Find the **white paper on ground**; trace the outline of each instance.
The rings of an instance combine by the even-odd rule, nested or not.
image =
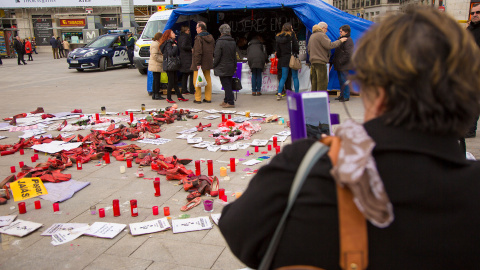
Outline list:
[[[56,233],[60,232],[71,231],[80,228],[88,226],[88,223],[54,223],[54,224],[44,231],[41,235],[44,236],[51,236]]]
[[[42,224],[23,220],[19,219],[15,221],[6,226],[0,228],[0,233],[22,237],[36,230],[42,226],[44,226]]]
[[[84,188],[90,184],[90,182],[82,182],[71,179],[71,180],[63,182],[57,183],[53,183],[45,182],[44,185],[48,192],[48,194],[39,196],[41,198],[53,202],[62,202],[67,200],[73,196],[77,192]]]
[[[212,219],[217,226],[218,226],[218,223],[221,216],[221,213],[213,214],[212,212],[211,217]]]
[[[34,130],[29,130],[25,131],[23,135],[17,136],[20,138],[28,139],[28,138],[36,136],[42,134],[46,133],[46,131],[42,129],[36,129]]]
[[[52,239],[51,244],[55,246],[69,242],[79,237],[85,233],[89,228],[88,224],[85,225],[87,226],[80,227],[72,230],[64,231],[60,231],[52,235]]]
[[[134,223],[129,224],[131,234],[134,235],[139,235],[153,233],[158,232],[169,229],[171,227],[166,217],[162,218],[144,222]]]
[[[212,120],[218,118],[220,118],[220,116],[216,115],[210,115],[203,117],[203,119]]]
[[[248,161],[241,164],[251,166],[256,164],[261,163],[261,161],[254,159],[252,159]]]
[[[211,152],[215,152],[219,150],[220,148],[220,146],[216,145],[209,145],[207,148],[207,150]]]
[[[291,131],[287,130],[286,130],[276,133],[277,135],[284,136],[289,136],[291,135]]]
[[[238,149],[242,149],[240,150],[246,149],[252,144],[248,143],[237,143],[237,145]]]
[[[185,109],[183,110],[187,110],[194,113],[197,113],[203,111],[200,109],[195,109],[187,108],[189,109]]]
[[[196,133],[193,133],[189,134],[182,134],[176,137],[178,139],[187,139],[192,138],[196,136]]]
[[[251,146],[266,146],[268,144],[268,140],[266,140],[254,139],[251,144]]]
[[[217,113],[221,112],[220,111],[213,109],[209,109],[211,110],[205,110],[205,112],[212,114]]]
[[[85,235],[103,238],[113,238],[119,234],[126,226],[125,224],[112,223],[98,222],[94,222],[90,227],[85,233]]]
[[[236,112],[237,111],[229,110],[221,110],[220,112],[224,114],[235,114]]]
[[[283,142],[289,137],[287,136],[276,136],[277,137],[277,141],[282,142]],[[269,140],[269,141],[273,141],[273,137],[274,137],[273,135]]]
[[[172,223],[173,233],[179,233],[195,231],[210,229],[213,227],[208,217],[198,217],[196,218],[182,219],[178,219],[172,220]]]
[[[238,150],[238,149],[237,145],[227,145],[223,144],[225,145],[221,145],[221,151],[234,151]]]
[[[201,142],[197,144],[192,145],[193,147],[200,148],[207,148],[215,143],[212,142],[208,142],[204,141],[202,142]]]
[[[39,151],[52,154],[55,153],[59,152],[63,150],[68,150],[66,151],[79,147],[82,143],[83,142],[68,143],[61,141],[53,141],[50,143],[46,143],[32,146],[33,149]]]
[[[17,216],[18,215],[11,215],[7,216],[0,216],[0,227],[6,226],[10,224],[14,221]]]
[[[177,132],[177,134],[186,134],[193,133],[197,131],[197,128],[192,128],[188,129]]]
[[[201,142],[204,140],[200,137],[195,137],[191,138],[188,138],[187,141],[188,144],[196,144]]]

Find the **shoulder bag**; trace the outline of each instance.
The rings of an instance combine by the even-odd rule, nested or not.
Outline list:
[[[339,223],[340,241],[340,267],[344,270],[363,270],[367,268],[368,264],[368,248],[367,227],[365,218],[357,208],[353,201],[353,195],[349,189],[337,185],[337,196]],[[266,270],[270,269],[272,261],[279,244],[281,236],[284,230],[286,221],[297,197],[311,169],[314,165],[327,151],[333,165],[336,165],[340,148],[340,138],[331,136],[323,139],[311,146],[309,150],[304,157],[297,171],[289,194],[287,206],[274,233],[271,241],[258,269],[261,270]],[[324,270],[314,266],[297,265],[278,268],[278,270]]]
[[[293,41],[291,41],[291,55],[289,63],[289,67],[294,70],[297,70],[301,69],[302,65],[300,59],[296,56],[293,53]]]
[[[239,78],[233,77],[232,80],[232,90],[238,91],[242,89],[242,87],[241,80]]]

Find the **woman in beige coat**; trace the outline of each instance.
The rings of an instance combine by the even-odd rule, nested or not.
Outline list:
[[[152,71],[153,76],[152,99],[157,100],[161,100],[166,99],[161,96],[160,89],[160,80],[161,72],[164,72],[162,67],[163,63],[163,56],[160,50],[160,46],[159,41],[163,34],[159,32],[155,34],[150,45],[150,56],[148,68],[149,71]]]

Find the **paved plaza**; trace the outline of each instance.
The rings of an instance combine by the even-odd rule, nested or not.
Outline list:
[[[179,209],[186,203],[187,192],[175,181],[166,181],[165,177],[161,176],[161,197],[155,197],[152,181],[135,177],[136,164],[121,175],[119,168],[126,163],[112,158],[111,164],[99,166],[98,162],[91,161],[83,165],[83,170],[78,171],[75,167],[68,168],[62,173],[72,173],[72,180],[91,183],[67,201],[60,203],[60,212],[53,213],[51,202],[42,199],[42,209],[34,210],[34,198],[26,201],[27,213],[16,218],[43,224],[42,228],[22,238],[1,234],[0,269],[213,269],[240,269],[246,267],[233,256],[216,225],[210,230],[173,234],[172,230],[139,236],[132,236],[129,231],[128,224],[156,219],[164,215],[153,216],[151,206],[170,207],[172,220],[185,213]],[[128,109],[139,109],[143,102],[147,108],[163,108],[170,105],[165,100],[157,101],[148,96],[146,89],[147,77],[139,74],[136,70],[123,68],[110,70],[105,72],[69,70],[65,59],[53,60],[51,53],[41,53],[25,66],[19,66],[16,59],[4,59],[0,71],[0,117],[4,118],[43,107],[46,113],[56,113],[82,109],[84,113],[99,113],[102,106],[109,112],[123,112]],[[197,149],[187,144],[185,140],[176,139],[177,132],[198,125],[212,123],[213,127],[221,122],[221,117],[211,121],[202,118],[208,114],[200,111],[198,119],[165,124],[159,136],[173,140],[159,147],[162,155],[197,160],[212,159],[215,175],[219,176],[219,170],[232,158],[248,160],[262,156],[275,156],[274,151],[268,152],[266,147],[260,148],[260,153],[254,153],[254,147],[245,150],[210,152],[204,149]],[[124,231],[112,239],[106,239],[84,236],[63,245],[53,246],[51,237],[40,234],[54,223],[93,223],[99,221],[127,224]],[[286,100],[276,101],[274,95],[253,96],[249,94],[238,94],[235,111],[249,110],[253,113],[276,114],[288,120]],[[228,172],[229,180],[220,179],[220,188],[225,188],[229,203],[234,201],[233,193],[244,191],[253,175],[253,171],[268,163],[268,159],[257,165],[249,166],[237,163],[236,173]],[[19,160],[32,167],[30,159],[34,151],[26,148],[24,157],[17,153],[0,157],[0,180],[10,175],[10,166],[18,165]],[[185,95],[191,101],[178,103],[179,108],[212,109],[221,110],[220,104],[223,100],[223,94],[214,94],[212,103],[193,104],[193,95]],[[274,122],[261,124],[261,131],[253,135],[251,139],[268,139],[275,134],[287,128]],[[359,121],[363,120],[363,107],[359,97],[353,97],[346,103],[353,118]],[[0,205],[0,216],[18,214],[17,203],[10,199],[6,205]],[[480,138],[467,139],[467,151],[480,158]],[[0,144],[15,144],[22,132],[0,131],[0,136],[7,136]],[[341,102],[335,101],[331,95],[331,112],[340,114],[340,120],[348,117]],[[209,216],[200,204],[186,213],[193,217]],[[138,199],[139,217],[131,217],[128,200]],[[111,206],[113,199],[120,199],[121,217],[113,217]],[[92,205],[98,208],[106,208],[106,217],[102,219],[89,213]],[[196,134],[208,141],[213,141],[208,130]],[[146,179],[159,176],[148,168],[144,168]],[[156,145],[135,143],[143,149],[155,149]],[[221,213],[222,205],[216,200],[213,213]],[[45,162],[49,157],[40,153],[39,162]],[[202,174],[207,174],[207,164],[202,162]],[[86,135],[91,131],[83,130],[74,133]],[[47,131],[55,137],[62,132]],[[194,170],[193,162],[186,168]],[[291,142],[288,138],[281,146]],[[247,150],[254,154],[247,157]]]

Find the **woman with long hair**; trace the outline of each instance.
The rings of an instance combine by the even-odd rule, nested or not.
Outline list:
[[[166,69],[166,64],[169,58],[178,57],[178,47],[175,40],[176,35],[171,29],[167,29],[163,34],[159,42],[160,44],[160,49],[163,54],[164,70]],[[176,103],[171,98],[171,92],[172,88],[174,89],[176,94],[179,101],[189,101],[183,97],[178,87],[178,77],[177,72],[178,74],[179,66],[175,69],[171,70],[173,69],[166,70],[168,77],[167,98],[167,102],[172,103]]]
[[[150,55],[148,67],[148,70],[152,72],[153,76],[152,99],[157,100],[161,100],[166,99],[160,95],[160,76],[163,71],[163,56],[160,51],[160,45],[159,41],[163,34],[159,32],[154,35],[154,36],[150,45]]]
[[[276,37],[276,55],[278,59],[278,69],[282,72],[282,76],[279,83],[277,96],[277,100],[280,100],[282,97],[282,92],[290,70],[289,65],[291,55],[299,55],[299,45],[291,23],[286,23],[282,26],[282,30]],[[298,70],[292,70],[292,76],[294,84],[295,92],[299,92],[299,87]]]
[[[181,64],[180,68],[180,72],[182,72],[182,83],[181,81],[182,89],[182,94],[194,94],[195,90],[193,82],[193,72],[190,68],[192,63],[192,40],[190,32],[190,28],[187,24],[181,27],[181,32],[178,38],[178,45],[180,53],[180,60]]]

